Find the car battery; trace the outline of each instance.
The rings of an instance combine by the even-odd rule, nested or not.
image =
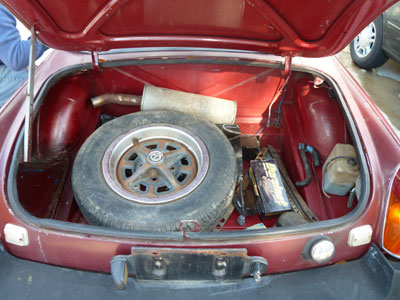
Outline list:
[[[252,160],[250,163],[249,174],[254,187],[254,192],[256,196],[256,201],[257,211],[260,217],[263,218],[268,216],[280,214],[284,212],[289,211],[292,209],[278,166],[275,160],[271,159],[265,160]]]

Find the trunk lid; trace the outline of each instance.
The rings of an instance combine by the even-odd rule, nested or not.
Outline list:
[[[306,2],[294,0],[287,1],[273,0],[176,0],[166,1],[144,0],[131,1],[127,0],[96,0],[90,1],[68,0],[59,1],[45,0],[1,0],[15,16],[28,27],[34,26],[39,33],[40,40],[52,48],[70,51],[101,51],[119,48],[146,47],[206,47],[257,51],[285,56],[296,56],[319,57],[335,54],[347,45],[365,26],[396,1],[379,0],[375,1],[353,0],[311,0]]]

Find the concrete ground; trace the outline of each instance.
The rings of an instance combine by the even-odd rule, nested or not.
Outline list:
[[[394,127],[397,134],[400,138],[400,64],[397,63],[390,59],[381,67],[368,71],[362,69],[355,65],[351,60],[349,47],[346,47],[345,49],[336,55],[341,62],[350,72],[353,76],[360,84],[369,95],[374,102],[380,109]]]

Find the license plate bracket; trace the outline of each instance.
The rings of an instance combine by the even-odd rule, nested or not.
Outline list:
[[[221,281],[232,282],[241,280],[243,277],[252,276],[258,281],[261,280],[261,274],[265,273],[268,263],[264,258],[256,256],[251,257],[247,255],[247,249],[204,249],[180,248],[133,247],[130,255],[122,256],[124,255],[116,256],[111,260],[111,274],[114,282],[117,288],[121,289],[125,288],[128,276],[133,276],[138,281],[183,281],[188,282]]]

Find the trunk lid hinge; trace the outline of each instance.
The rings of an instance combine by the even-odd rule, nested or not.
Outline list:
[[[290,56],[285,56],[284,67],[283,75],[285,79],[288,78],[291,72],[292,61],[292,57]]]
[[[100,70],[99,56],[99,52],[97,51],[91,50],[91,54],[93,69],[95,72],[99,72]]]
[[[24,137],[24,147],[23,158],[24,162],[29,162],[31,159],[32,137],[33,110],[34,94],[34,83],[35,71],[36,49],[37,33],[34,24],[31,28],[31,38],[29,58],[29,66],[27,87],[25,105],[25,114]]]

